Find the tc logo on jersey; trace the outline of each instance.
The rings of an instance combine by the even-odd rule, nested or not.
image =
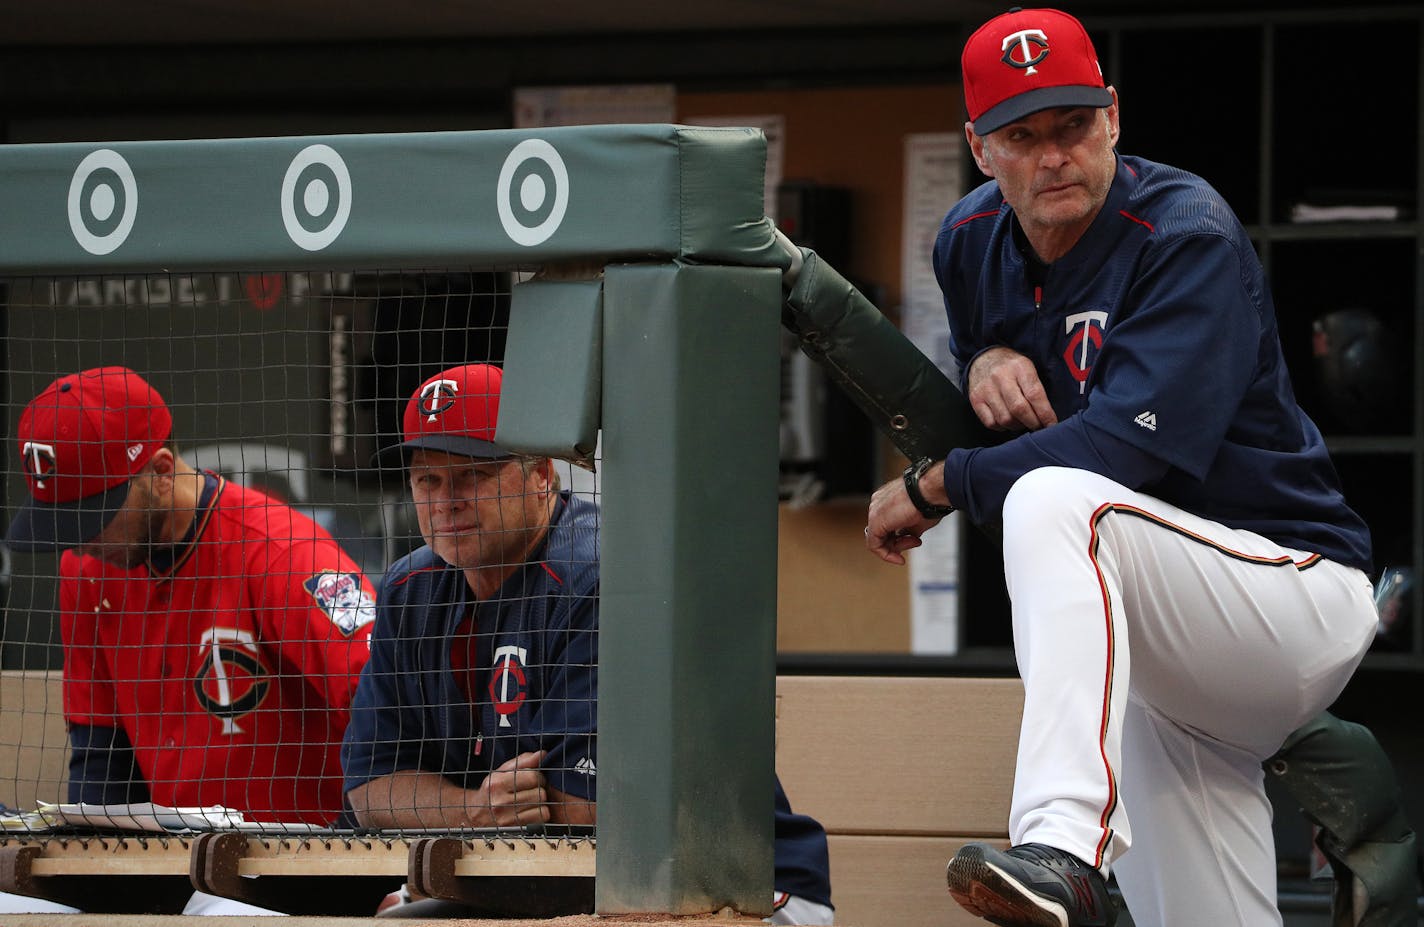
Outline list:
[[[419,396],[419,409],[420,413],[428,416],[427,421],[433,422],[438,414],[448,410],[453,406],[458,392],[458,384],[452,379],[441,379],[430,382],[423,387]]]
[[[1109,313],[1102,311],[1088,311],[1068,315],[1065,320],[1068,342],[1063,354],[1070,373],[1079,384],[1080,395],[1084,392],[1092,368],[1102,344]]]
[[[53,446],[34,442],[24,442],[22,449],[23,464],[38,488],[45,489],[45,480],[55,475],[57,468],[57,463]]]
[[[1042,63],[1049,53],[1048,41],[1044,32],[1037,29],[1027,29],[1007,35],[1002,41],[1001,47],[1004,53],[1001,60],[1009,66],[1024,70],[1026,76],[1038,73],[1035,65]],[[1014,58],[1015,50],[1019,50],[1019,59]]]
[[[304,586],[321,609],[326,612],[333,624],[346,635],[350,635],[360,628],[374,621],[376,616],[376,608],[374,600],[363,588],[359,574],[352,572],[332,572],[318,573],[305,581]]]
[[[488,687],[492,705],[499,716],[499,727],[512,727],[508,716],[516,712],[528,695],[528,684],[524,666],[527,662],[527,649],[515,646],[502,646],[496,649],[494,656],[494,667]]]
[[[196,696],[203,709],[221,720],[223,734],[243,733],[238,721],[255,710],[265,698],[271,686],[269,673],[261,661],[259,648],[252,632],[223,628],[214,628],[204,632],[200,645],[206,656],[193,683]]]

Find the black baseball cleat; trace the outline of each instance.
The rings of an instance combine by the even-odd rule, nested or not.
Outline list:
[[[1022,844],[1002,852],[984,844],[972,843],[964,846],[948,864],[947,878],[950,895],[967,911],[1001,927],[1113,927],[1117,914],[1101,874],[1071,854],[1043,844]]]

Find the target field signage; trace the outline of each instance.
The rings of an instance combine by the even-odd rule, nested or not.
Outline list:
[[[528,266],[552,260],[619,256],[676,257],[710,246],[755,259],[761,245],[739,242],[761,221],[765,141],[756,130],[654,125],[569,127],[479,132],[184,141],[0,146],[0,273],[31,273],[103,271],[166,272],[253,269],[286,270],[508,263]]]
[[[503,230],[519,245],[534,246],[545,242],[557,231],[565,215],[569,199],[569,176],[562,159],[553,145],[542,139],[520,141],[506,158],[501,169],[496,194],[496,204]]]
[[[133,228],[138,209],[138,191],[133,171],[123,157],[111,149],[99,149],[86,156],[77,167],[70,182],[67,202],[69,225],[76,242],[91,255],[109,254],[122,245]]]
[[[303,149],[288,166],[282,182],[280,204],[283,226],[287,234],[296,245],[308,251],[320,251],[333,243],[340,235],[350,217],[352,202],[352,188],[350,175],[341,156],[330,145],[316,144]]]

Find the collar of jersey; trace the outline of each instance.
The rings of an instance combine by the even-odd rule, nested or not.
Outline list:
[[[155,578],[167,578],[179,570],[191,556],[196,547],[197,539],[202,535],[215,509],[215,503],[226,483],[224,478],[209,471],[204,471],[204,486],[199,499],[196,515],[184,537],[173,546],[156,551],[149,559],[148,569]]]
[[[514,597],[521,598],[526,597],[525,586],[521,581],[517,587],[510,586],[532,568],[545,572],[562,586],[565,581],[547,565],[548,553],[555,529],[562,520],[569,507],[568,497],[565,492],[561,491],[548,527],[539,543],[530,553],[527,559],[501,583],[492,595],[485,599],[480,599],[473,594],[467,583],[463,583],[468,601],[475,606],[482,602],[496,601],[506,598],[506,594],[509,590],[514,589]]]
[[[1087,264],[1095,269],[1105,263],[1104,256],[1110,252],[1128,227],[1139,228],[1133,224],[1124,220],[1120,212],[1126,207],[1137,184],[1137,177],[1120,156],[1116,156],[1117,160],[1116,173],[1102,208],[1082,237],[1071,250],[1051,266],[1071,268]]]

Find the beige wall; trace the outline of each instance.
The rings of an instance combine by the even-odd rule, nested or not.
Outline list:
[[[893,318],[900,299],[903,196],[903,137],[912,133],[960,131],[962,103],[957,85],[935,84],[801,90],[679,94],[678,118],[781,115],[785,122],[783,178],[787,180],[806,180],[850,189],[852,198],[851,266],[838,270],[883,288],[882,310]],[[883,564],[864,551],[863,536],[867,498],[851,496],[795,510],[783,504],[780,513],[778,648],[783,652],[907,652],[910,646],[908,570]],[[887,442],[883,455],[888,478],[903,463]]]
[[[68,741],[62,705],[62,685],[59,671],[0,671],[0,803],[13,809],[33,810],[36,801],[61,802],[66,800]]]
[[[778,650],[782,652],[908,652],[910,644],[908,572],[906,568],[890,566],[871,556],[864,547],[866,500],[847,497],[799,509],[783,504],[779,511],[778,598]]]

